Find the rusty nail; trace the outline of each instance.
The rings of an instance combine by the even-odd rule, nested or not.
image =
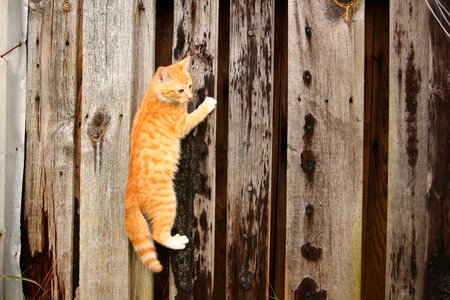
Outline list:
[[[240,281],[244,289],[247,290],[251,288],[253,284],[253,277],[254,277],[252,273],[248,271],[244,271],[246,272],[241,273],[239,277],[240,279]]]
[[[306,207],[305,212],[307,216],[312,216],[314,212],[314,206],[312,204],[308,204]]]
[[[311,171],[313,170],[315,165],[315,161],[313,160],[311,160],[307,162],[306,166],[307,170]]]
[[[243,234],[242,237],[243,239],[247,239],[247,234]]]
[[[254,36],[254,31],[252,30],[250,30],[249,29],[248,34],[250,37]]]
[[[62,7],[64,12],[69,12],[71,9],[71,4],[70,2],[66,0],[65,2],[64,0]]]

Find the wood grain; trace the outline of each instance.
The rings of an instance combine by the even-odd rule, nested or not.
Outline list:
[[[177,216],[173,231],[190,236],[190,241],[185,250],[172,252],[171,257],[171,266],[173,270],[174,285],[172,289],[173,295],[176,299],[199,299],[203,297],[211,299],[212,295],[214,263],[215,183],[215,160],[216,112],[211,112],[206,121],[202,123],[182,141],[182,151],[178,171],[174,181],[177,195]],[[215,86],[218,16],[218,1],[202,0],[200,1],[174,1],[173,62],[177,62],[187,55],[191,55],[190,71],[193,82],[194,98],[190,106],[190,111],[199,106],[207,96],[216,97]]]
[[[130,269],[129,264],[129,244],[123,227],[124,219],[124,191],[127,178],[130,128],[131,118],[130,113],[133,91],[133,23],[134,1],[105,1],[85,1],[83,9],[83,71],[80,184],[80,299],[126,299],[131,294],[129,288]]]
[[[27,117],[26,129],[27,137],[27,157],[25,169],[24,218],[28,234],[28,250],[32,259],[40,260],[34,271],[43,287],[51,289],[51,299],[73,298],[72,274],[73,268],[73,233],[74,205],[74,159],[75,145],[74,141],[75,111],[77,92],[77,49],[78,27],[78,1],[72,1],[68,7],[49,1],[30,1],[28,38],[29,42],[28,58]]]
[[[240,1],[232,0],[230,11],[230,48],[229,81],[228,138],[227,195],[227,271],[226,294],[228,299],[267,299],[269,286],[269,247],[271,202],[272,146],[273,67],[273,23],[274,1]]]
[[[357,1],[357,6],[350,9],[350,19],[346,21],[343,11],[332,1],[325,2],[290,0],[288,10],[288,58],[288,139],[287,162],[286,272],[285,299],[306,299],[307,295],[320,299],[355,299],[360,298],[362,193],[363,149],[364,65],[364,7],[362,2]]]
[[[132,122],[142,100],[148,85],[155,71],[155,11],[156,7],[155,0],[140,0],[134,2],[134,26],[133,57],[134,61],[133,87],[133,95],[131,100],[130,125],[132,127]],[[131,261],[131,276],[130,281],[131,299],[140,299],[153,300],[153,275],[151,271],[147,269],[130,245]]]
[[[390,46],[389,79],[390,92],[389,119],[388,204],[387,234],[386,299],[419,299],[423,297],[424,285],[425,258],[427,218],[427,181],[431,180],[428,170],[428,154],[427,156],[429,118],[428,114],[429,80],[429,63],[430,59],[428,51],[429,33],[429,15],[425,3],[419,0],[407,2],[395,0],[390,2]]]

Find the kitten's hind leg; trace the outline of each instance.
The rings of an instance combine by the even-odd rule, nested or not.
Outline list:
[[[132,208],[127,208],[125,218],[125,228],[127,232],[129,238],[137,254],[145,265],[154,272],[159,272],[163,269],[159,261],[158,262],[155,246],[152,239],[148,224],[146,220],[137,206]]]
[[[168,188],[165,193],[161,192],[157,197],[157,203],[147,207],[143,207],[146,212],[151,218],[153,238],[160,244],[168,248],[175,250],[184,249],[189,240],[186,236],[182,236],[178,234],[174,236],[171,235],[171,230],[175,220],[176,212],[176,201],[175,194],[172,190],[170,185],[170,191]],[[158,192],[154,193],[158,194]]]

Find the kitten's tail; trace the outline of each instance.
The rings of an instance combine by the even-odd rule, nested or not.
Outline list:
[[[159,261],[157,257],[156,249],[150,232],[148,224],[142,213],[139,208],[134,208],[132,209],[126,209],[125,222],[125,228],[127,232],[129,238],[137,254],[145,265],[149,269],[156,273],[161,272],[163,268]]]

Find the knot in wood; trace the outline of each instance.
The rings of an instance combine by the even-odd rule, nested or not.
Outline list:
[[[144,11],[145,10],[145,6],[142,0],[140,0],[138,4],[138,6],[139,10]]]
[[[69,12],[71,9],[71,4],[70,2],[66,0],[66,1],[63,2],[62,7],[64,12]]]
[[[246,271],[242,273],[241,272],[239,279],[240,277],[240,282],[244,289],[247,290],[251,288],[253,284],[254,280],[254,276],[251,272],[247,271]]]
[[[314,279],[313,279],[309,277],[305,277],[297,288],[294,293],[294,298],[297,299],[312,299],[323,300],[327,298],[327,291],[322,289],[319,289],[317,284]]]
[[[254,36],[254,31],[253,30],[249,30],[248,33],[249,36],[252,37]]]
[[[94,115],[89,125],[88,124],[88,128],[87,132],[92,143],[95,143],[102,138],[110,121],[110,116],[106,113],[104,109],[99,109]]]
[[[303,257],[309,261],[317,261],[321,259],[322,251],[323,250],[319,247],[317,247],[313,246],[310,242],[308,242],[301,246],[301,253]]]
[[[44,12],[49,9],[50,9],[51,5],[50,1],[48,0],[33,0],[29,1],[29,9],[37,12]]]

